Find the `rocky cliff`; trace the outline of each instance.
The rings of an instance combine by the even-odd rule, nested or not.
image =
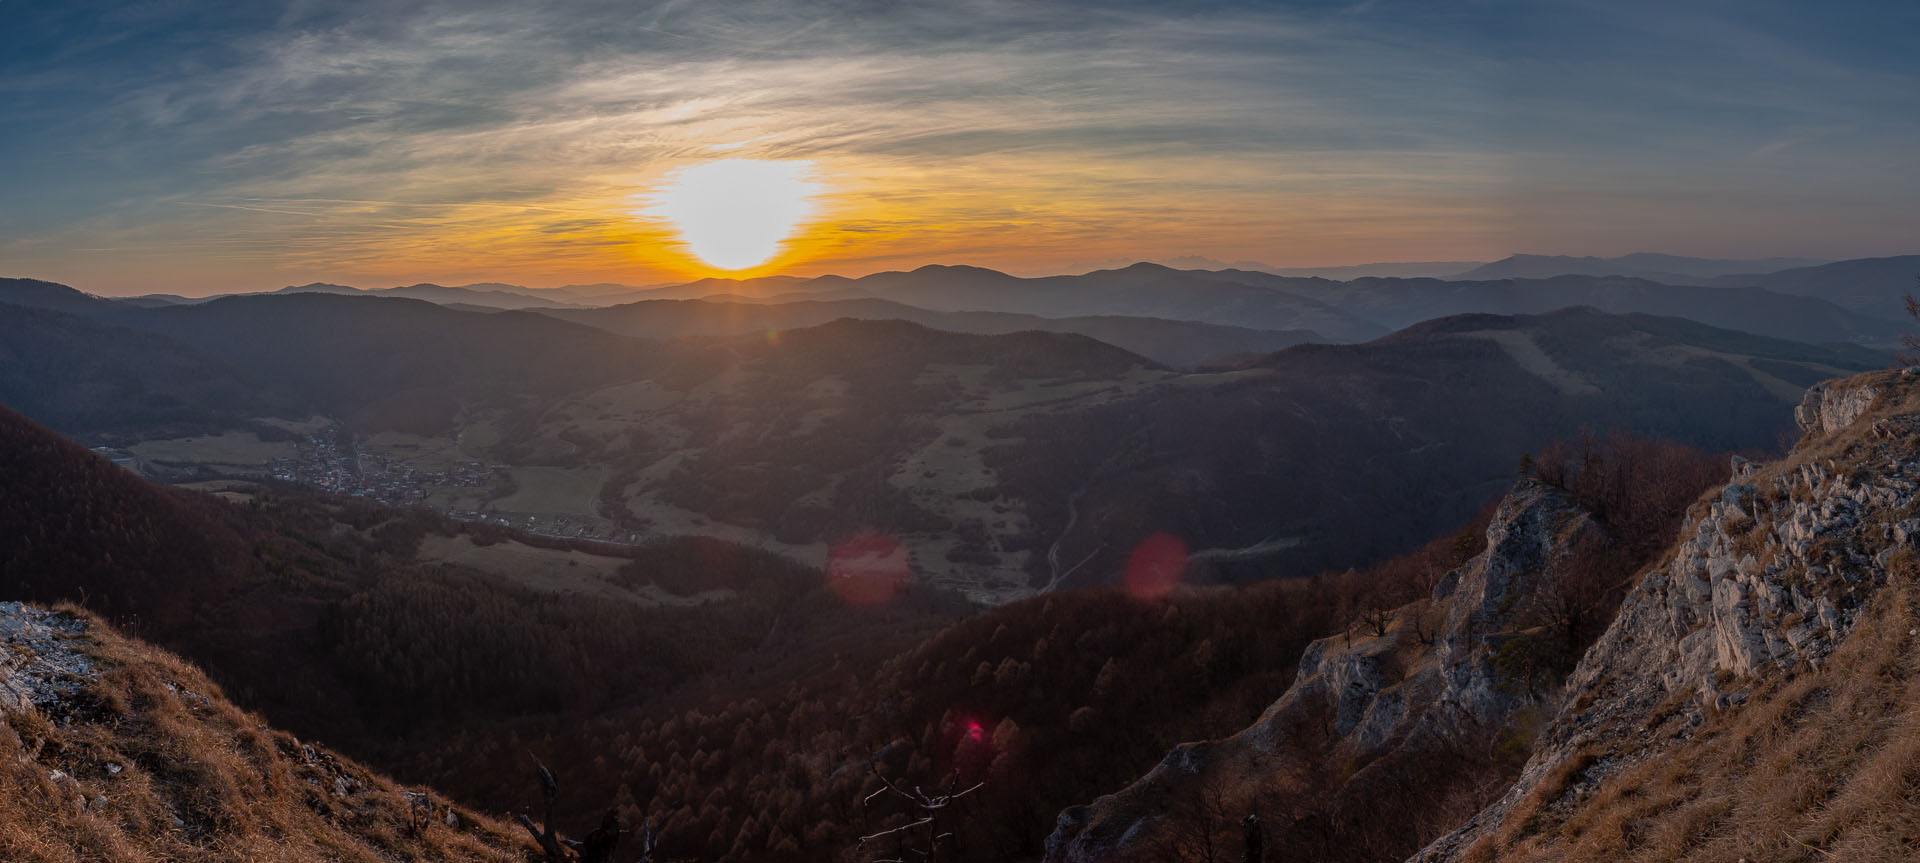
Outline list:
[[[429,794],[400,787],[322,748],[273,730],[231,705],[201,673],[167,654],[127,639],[86,616],[0,602],[0,814],[0,861],[136,860],[277,861],[515,861],[526,859],[520,842],[497,822],[449,807]]]
[[[1151,772],[1121,791],[1063,812],[1046,844],[1048,861],[1078,862],[1209,858],[1213,849],[1239,844],[1247,815],[1289,813],[1288,822],[1259,828],[1290,833],[1290,847],[1312,854],[1315,842],[1407,848],[1441,832],[1497,794],[1524,756],[1542,717],[1557,706],[1557,692],[1533,686],[1510,668],[1515,649],[1546,634],[1524,625],[1571,580],[1569,550],[1577,539],[1600,528],[1552,486],[1526,480],[1505,497],[1488,528],[1486,550],[1433,585],[1432,598],[1388,611],[1376,609],[1359,628],[1311,644],[1300,661],[1295,684],[1252,725],[1229,739],[1178,746]],[[1361,805],[1315,806],[1314,800],[1341,799]],[[1391,818],[1349,818],[1374,811],[1394,813]],[[1344,815],[1302,816],[1301,812],[1338,812]]]
[[[1814,387],[1795,414],[1805,435],[1788,458],[1770,465],[1737,464],[1735,478],[1719,494],[1695,507],[1671,554],[1630,592],[1614,622],[1582,659],[1567,682],[1566,699],[1511,791],[1414,858],[1418,861],[1561,859],[1732,860],[1912,859],[1920,847],[1920,743],[1915,743],[1920,615],[1915,588],[1920,528],[1920,381],[1910,372],[1880,372]]]

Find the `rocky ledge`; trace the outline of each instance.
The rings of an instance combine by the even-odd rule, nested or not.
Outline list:
[[[1815,386],[1795,413],[1804,436],[1787,460],[1763,466],[1736,459],[1733,481],[1712,498],[1696,505],[1670,558],[1646,575],[1626,599],[1612,625],[1582,658],[1567,684],[1567,704],[1551,722],[1518,781],[1504,797],[1413,858],[1421,863],[1462,860],[1477,843],[1484,846],[1477,857],[1494,854],[1508,816],[1525,800],[1536,815],[1564,816],[1606,778],[1691,739],[1711,712],[1741,708],[1758,679],[1817,669],[1852,629],[1862,609],[1895,569],[1913,569],[1920,537],[1920,379],[1910,372],[1880,372]]]
[[[0,674],[0,716],[36,710],[55,716],[64,714],[65,700],[96,676],[94,662],[79,649],[86,627],[85,621],[70,614],[42,609],[15,602],[0,602]]]
[[[1437,582],[1432,599],[1396,609],[1378,624],[1314,642],[1304,651],[1293,686],[1250,727],[1224,740],[1181,744],[1149,773],[1120,791],[1063,812],[1046,844],[1046,860],[1070,863],[1179,859],[1186,853],[1178,844],[1196,820],[1224,814],[1187,811],[1193,801],[1210,801],[1239,817],[1300,789],[1296,778],[1313,763],[1353,765],[1332,793],[1377,796],[1393,793],[1405,760],[1466,751],[1485,752],[1525,714],[1551,711],[1557,694],[1516,683],[1496,668],[1496,656],[1531,603],[1544,597],[1562,576],[1574,540],[1598,526],[1558,490],[1540,482],[1523,481],[1503,499],[1486,532],[1487,550]],[[1420,827],[1429,837],[1450,823]],[[1430,786],[1422,794],[1446,793]]]

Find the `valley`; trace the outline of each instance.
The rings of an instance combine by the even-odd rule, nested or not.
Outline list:
[[[92,453],[13,417],[9,479],[34,511],[75,513],[8,545],[18,596],[88,602],[111,621],[204,663],[227,692],[285,727],[486,811],[511,811],[526,793],[509,781],[529,746],[573,773],[557,805],[579,824],[614,797],[625,822],[656,824],[663,847],[692,859],[845,859],[855,833],[877,829],[856,803],[874,784],[869,759],[906,778],[972,770],[988,789],[960,827],[976,859],[1188,859],[1192,841],[1227,841],[1212,806],[1294,812],[1265,834],[1276,850],[1334,861],[1413,852],[1518,779],[1554,690],[1608,619],[1621,582],[1653,556],[1699,489],[1720,482],[1728,450],[1760,457],[1786,440],[1807,387],[1885,362],[1874,348],[1780,340],[1668,317],[1573,308],[1535,315],[1461,314],[1428,320],[1362,344],[1307,344],[1176,368],[1072,332],[952,333],[908,321],[842,318],[794,329],[637,339],[528,312],[467,311],[400,299],[298,293],[131,311],[54,293],[70,311],[38,310],[30,320],[77,345],[143,331],[138,350],[193,358],[230,379],[237,401],[186,386],[124,412],[47,412]],[[1576,594],[1498,578],[1578,542],[1579,613],[1553,604]],[[38,391],[103,389],[137,371],[128,359],[40,370]],[[1392,831],[1365,820],[1395,784],[1437,774],[1441,791]],[[1414,702],[1463,674],[1483,728],[1452,725]],[[1317,702],[1321,678],[1363,674],[1374,706]],[[73,543],[114,522],[145,526],[84,554]],[[1200,786],[1164,777],[1166,755],[1207,766]],[[365,387],[369,349],[412,358]],[[1457,575],[1480,608],[1425,598]],[[1488,630],[1524,633],[1529,648],[1472,646]],[[1443,664],[1422,652],[1434,637],[1468,650]],[[1433,733],[1454,741],[1436,750],[1406,742]]]
[[[769,335],[638,342],[561,323],[408,304],[397,321],[384,311],[394,300],[300,294],[246,301],[311,305],[347,328],[378,325],[434,371],[433,399],[411,396],[429,381],[390,383],[392,395],[346,393],[341,378],[318,371],[350,361],[329,336],[292,329],[250,348],[229,327],[272,327],[279,310],[210,305],[112,314],[121,323],[168,328],[183,344],[249,369],[300,362],[309,370],[260,397],[329,412],[302,419],[235,418],[222,430],[169,438],[144,429],[123,449],[157,477],[262,477],[549,536],[632,544],[684,535],[715,536],[823,567],[838,542],[875,531],[904,546],[914,578],[991,605],[1070,585],[1112,582],[1129,553],[1154,534],[1179,536],[1201,581],[1313,574],[1400,552],[1465,517],[1498,488],[1516,455],[1589,427],[1643,429],[1714,449],[1764,449],[1777,443],[1780,411],[1810,382],[1872,365],[1875,351],[1765,339],[1674,319],[1572,310],[1537,316],[1464,316],[1440,319],[1362,346],[1305,345],[1194,371],[1174,370],[1078,335],[1034,332],[989,336],[935,332],[908,322],[845,320]],[[503,376],[460,368],[461,351],[501,334],[524,349],[488,348]],[[1391,523],[1359,517],[1385,506],[1407,514]],[[596,369],[584,378],[560,371],[582,362]],[[410,338],[407,319],[435,336]]]

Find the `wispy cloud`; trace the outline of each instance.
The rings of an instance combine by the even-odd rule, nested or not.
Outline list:
[[[181,271],[171,290],[242,279],[503,277],[534,281],[660,281],[689,265],[664,228],[627,218],[627,200],[678,167],[714,156],[811,160],[834,190],[786,266],[818,273],[955,257],[1027,271],[1085,259],[1182,254],[1312,264],[1379,258],[1468,258],[1520,248],[1605,252],[1582,241],[1675,248],[1636,213],[1673,205],[1674,177],[1691,177],[1696,219],[1767,189],[1806,190],[1788,171],[1820,175],[1833,208],[1891,199],[1902,182],[1867,184],[1861,164],[1883,159],[1914,120],[1887,110],[1914,95],[1913,61],[1832,51],[1846,27],[1815,40],[1766,3],[1691,12],[1630,2],[1274,4],[1033,3],[1010,0],[584,3],[296,5],[176,20],[158,12],[114,26],[68,29],[57,16],[13,23],[33,44],[0,65],[0,98],[35,123],[35,137],[0,131],[0,157],[19,167],[15,193],[39,206],[0,208],[0,268],[97,274]],[[1694,251],[1732,252],[1809,234],[1774,229],[1762,238],[1698,232]],[[1821,247],[1777,250],[1836,254],[1847,243],[1885,242],[1884,232],[1845,226]],[[75,248],[168,249],[134,262],[73,256]],[[224,46],[203,58],[185,53],[183,29]],[[218,256],[232,266],[198,267],[196,255]]]

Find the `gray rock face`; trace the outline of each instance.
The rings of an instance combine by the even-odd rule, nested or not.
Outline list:
[[[1488,549],[1436,585],[1434,603],[1400,608],[1387,636],[1357,631],[1316,641],[1304,651],[1293,686],[1251,726],[1226,740],[1177,746],[1155,769],[1125,789],[1063,812],[1046,843],[1046,860],[1083,863],[1153,859],[1152,841],[1168,827],[1167,801],[1192,792],[1204,778],[1255,784],[1302,728],[1324,729],[1331,737],[1331,757],[1365,763],[1399,753],[1413,754],[1482,740],[1489,729],[1505,728],[1520,710],[1549,708],[1557,693],[1535,693],[1502,677],[1492,664],[1497,635],[1510,629],[1517,616],[1558,576],[1572,539],[1592,528],[1590,519],[1550,486],[1528,480],[1518,485],[1501,503],[1487,531]]]
[[[1808,390],[1801,404],[1795,410],[1795,420],[1804,432],[1813,433],[1818,432],[1831,433],[1848,427],[1874,404],[1879,395],[1879,389],[1872,385],[1849,382],[1829,382],[1816,385]]]
[[[91,660],[77,649],[75,640],[83,634],[86,625],[78,618],[13,602],[0,602],[0,716],[39,709],[57,714],[61,700],[79,689],[96,674]]]
[[[1597,758],[1580,784],[1588,785],[1688,738],[1709,709],[1737,708],[1747,697],[1741,680],[1820,663],[1850,631],[1858,611],[1886,577],[1892,553],[1920,541],[1920,519],[1906,518],[1920,488],[1920,454],[1906,443],[1920,428],[1920,415],[1894,415],[1863,422],[1889,386],[1882,375],[1873,375],[1814,387],[1795,414],[1808,436],[1791,459],[1765,469],[1736,462],[1735,481],[1691,514],[1672,558],[1650,572],[1628,596],[1613,624],[1585,654],[1566,684],[1569,707],[1557,714],[1515,786],[1499,801],[1412,859],[1423,862],[1459,860],[1471,843],[1497,830],[1509,812],[1561,766],[1584,753]],[[1574,792],[1551,806],[1575,806]]]

